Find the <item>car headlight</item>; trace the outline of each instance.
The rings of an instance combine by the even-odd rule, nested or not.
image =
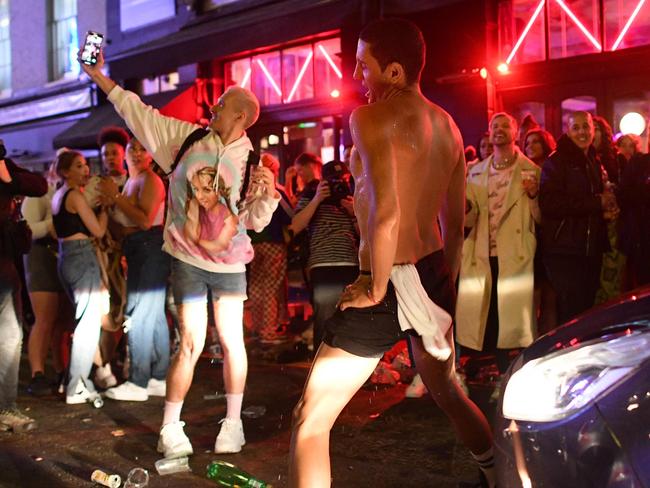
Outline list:
[[[503,416],[509,419],[538,422],[547,422],[559,420],[567,417],[598,397],[603,392],[639,366],[645,360],[650,357],[650,331],[632,331],[628,330],[625,334],[614,339],[601,338],[530,361],[509,378],[504,394],[502,405]]]

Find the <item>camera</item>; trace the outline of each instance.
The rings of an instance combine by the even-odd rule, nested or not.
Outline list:
[[[341,200],[353,195],[353,188],[350,181],[351,175],[349,170],[345,164],[341,161],[333,160],[322,166],[322,176],[325,181],[327,181],[330,191],[330,196],[322,203],[327,203],[336,205],[340,204]]]

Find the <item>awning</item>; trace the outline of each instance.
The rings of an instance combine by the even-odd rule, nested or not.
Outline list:
[[[322,32],[337,30],[351,18],[356,19],[358,7],[357,2],[346,0],[314,0],[308,3],[301,0],[289,0],[282,2],[274,2],[251,9],[242,10],[228,15],[215,15],[205,14],[195,23],[187,26],[177,32],[119,53],[108,52],[107,61],[110,65],[112,75],[116,78],[140,78],[175,71],[178,67],[218,58],[267,46],[283,43]]]
[[[87,116],[55,136],[53,140],[53,147],[58,148],[65,147],[77,149],[96,149],[98,133],[106,126],[115,126],[126,128],[125,121],[115,112],[112,103],[108,102],[92,109]],[[183,120],[194,121],[196,114],[196,105],[193,92],[195,88],[193,86],[189,88],[164,92],[142,97],[143,102],[160,110],[162,114],[176,117]]]

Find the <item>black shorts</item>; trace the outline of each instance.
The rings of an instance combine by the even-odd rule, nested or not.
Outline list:
[[[324,342],[330,346],[342,349],[350,353],[361,357],[378,358],[393,347],[395,343],[411,334],[418,335],[414,330],[402,331],[398,322],[396,294],[393,285],[389,282],[386,296],[382,302],[374,306],[366,308],[348,308],[344,311],[338,310],[325,323]],[[445,260],[443,251],[439,250],[423,258],[415,265],[423,287],[432,301],[445,310],[453,317],[455,308],[456,292]]]

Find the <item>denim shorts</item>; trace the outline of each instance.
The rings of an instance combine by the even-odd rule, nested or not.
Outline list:
[[[220,273],[207,271],[173,258],[172,262],[171,279],[174,298],[176,304],[196,302],[207,302],[208,290],[210,290],[213,302],[223,297],[246,299],[246,279],[245,272],[233,273]]]

